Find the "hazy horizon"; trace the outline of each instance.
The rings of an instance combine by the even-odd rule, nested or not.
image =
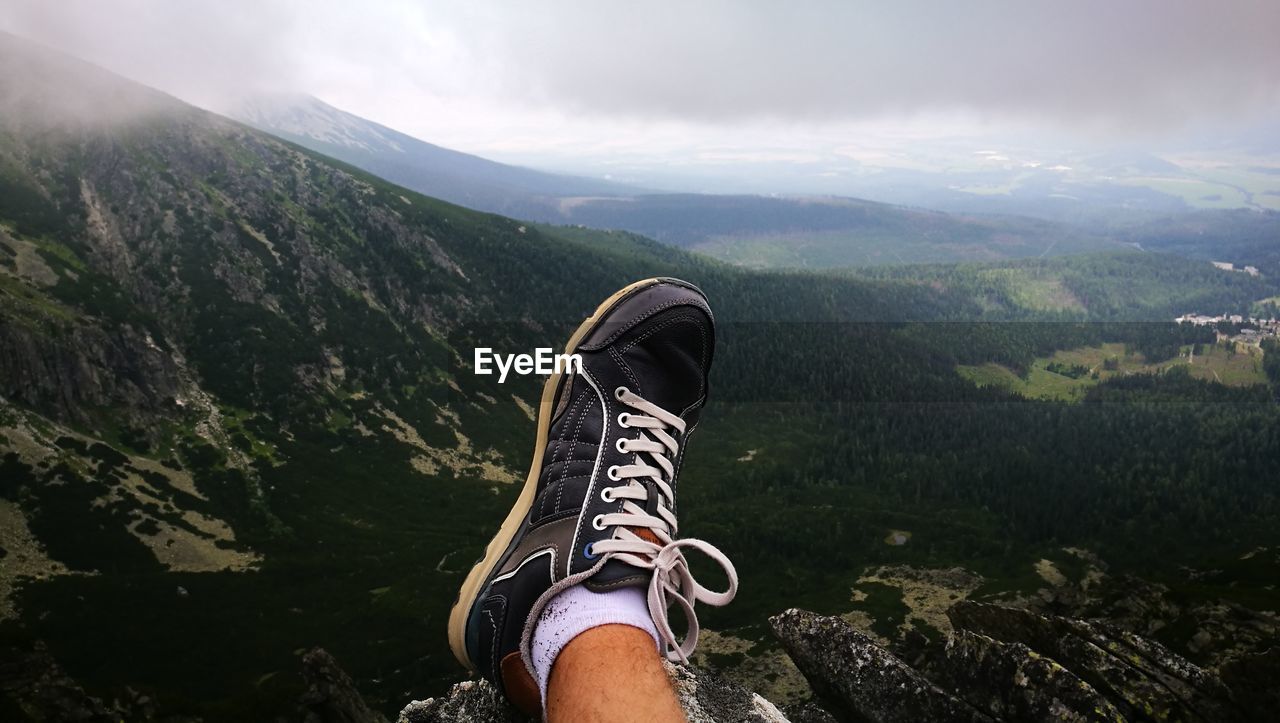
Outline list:
[[[429,142],[511,163],[677,190],[765,193],[834,193],[912,202],[911,194],[894,196],[894,184],[979,194],[1009,193],[1028,172],[1072,168],[1071,182],[1111,182],[1107,168],[1085,170],[1081,160],[1105,153],[1156,154],[1187,171],[1280,166],[1273,130],[1280,126],[1280,46],[1270,37],[1280,24],[1280,5],[1242,1],[1223,4],[1086,2],[1059,8],[978,4],[910,3],[888,8],[869,3],[819,3],[784,9],[760,3],[647,4],[643,7],[605,7],[576,1],[499,9],[458,2],[383,2],[357,8],[339,3],[261,2],[249,13],[231,6],[136,0],[111,4],[17,0],[0,9],[0,28],[79,57],[202,107],[226,113],[247,96],[262,93],[301,93]],[[1267,179],[1246,182],[1250,194],[1220,201],[1234,184],[1213,175],[1157,182],[1208,184],[1183,195],[1213,205],[1280,206]]]

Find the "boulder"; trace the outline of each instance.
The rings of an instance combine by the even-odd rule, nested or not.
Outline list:
[[[369,707],[357,690],[352,680],[328,652],[320,648],[314,648],[303,656],[302,676],[308,688],[299,699],[300,719],[305,723],[386,723],[386,718]]]
[[[445,695],[421,701],[412,701],[400,712],[397,723],[524,723],[530,720],[507,702],[495,687],[483,680],[471,680],[454,684]]]
[[[692,667],[668,664],[667,669],[689,723],[787,723],[788,719],[778,708],[760,696],[713,673]],[[494,686],[482,679],[455,684],[448,693],[437,698],[412,702],[401,711],[397,723],[523,723],[529,720],[503,698]]]
[[[1237,711],[1226,688],[1217,677],[1155,642],[1123,631],[1088,621],[1041,615],[1025,610],[962,600],[947,612],[955,628],[980,634],[1008,644],[1020,644],[1039,654],[1050,657],[1114,703],[1124,717],[1135,720],[1233,720]]]
[[[1055,661],[1037,653],[1021,643],[1006,644],[976,633],[960,630],[949,637],[944,654],[934,667],[936,678],[943,680],[964,699],[999,719],[1053,721],[1123,721],[1120,711],[1087,683]]]
[[[838,723],[837,719],[829,712],[812,701],[809,701],[790,705],[783,709],[783,713],[791,723]]]
[[[1232,692],[1235,700],[1248,720],[1269,720],[1280,714],[1280,645],[1261,653],[1241,656],[1220,665],[1219,672],[1222,679]]]
[[[30,720],[82,720],[87,723],[112,723],[122,718],[123,711],[87,694],[79,684],[64,673],[42,642],[36,642],[32,649],[7,648],[0,651],[0,693]]]
[[[990,721],[989,717],[956,696],[941,689],[842,619],[795,609],[791,609],[770,619],[773,631],[815,691],[856,719],[878,721]]]
[[[154,705],[148,697],[128,691],[132,700],[115,700],[108,702],[90,695],[57,664],[43,642],[35,642],[30,648],[6,647],[0,650],[0,711],[12,708],[23,716],[22,720],[41,721],[79,721],[85,723],[114,723],[121,720],[149,720],[154,713]]]

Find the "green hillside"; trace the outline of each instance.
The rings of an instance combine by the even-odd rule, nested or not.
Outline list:
[[[627,198],[593,198],[562,206],[560,222],[570,222],[591,227],[627,229],[740,266],[751,268],[821,268],[992,261],[1121,250],[1126,247],[1111,238],[1065,224],[1016,216],[951,214],[842,197],[806,197],[718,196],[687,194],[650,195]]]
[[[1267,300],[1280,277],[1223,271],[1206,262],[1167,253],[1118,253],[982,264],[927,265],[845,272],[858,278],[909,281],[960,294],[981,304],[987,318],[1110,321],[1167,321],[1188,313],[1248,315]]]
[[[1090,389],[1114,378],[1138,374],[1159,374],[1183,368],[1191,377],[1230,386],[1264,385],[1268,383],[1263,367],[1263,351],[1257,347],[1230,342],[1181,346],[1178,357],[1154,363],[1124,344],[1112,343],[1055,352],[1050,356],[1035,359],[1024,378],[1005,366],[991,361],[977,366],[962,365],[957,368],[961,374],[980,386],[999,386],[1025,397],[1039,399],[1078,400],[1086,397]]]

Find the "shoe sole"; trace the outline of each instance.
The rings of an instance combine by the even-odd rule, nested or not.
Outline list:
[[[485,549],[484,555],[473,567],[462,584],[458,598],[450,612],[448,630],[450,648],[459,662],[471,671],[477,669],[467,653],[465,641],[466,627],[471,609],[493,570],[505,555],[513,539],[527,516],[535,497],[556,393],[563,374],[554,373],[546,381],[539,406],[535,450],[529,472],[521,492],[498,532]],[[690,284],[672,279],[655,277],[633,283],[619,290],[602,302],[592,314],[582,322],[566,344],[565,354],[572,354],[582,340],[620,301],[634,292],[662,282],[676,282],[686,286]]]

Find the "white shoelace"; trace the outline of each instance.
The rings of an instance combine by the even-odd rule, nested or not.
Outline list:
[[[727,557],[712,544],[696,539],[676,540],[677,522],[671,508],[674,504],[673,482],[675,469],[671,458],[678,455],[679,442],[668,430],[683,435],[686,425],[684,420],[622,386],[615,390],[615,399],[640,413],[621,413],[618,419],[620,427],[641,429],[637,438],[619,438],[618,451],[636,453],[632,464],[610,467],[608,477],[613,481],[631,480],[627,485],[607,488],[601,494],[606,501],[624,500],[621,512],[596,516],[592,523],[599,529],[615,527],[613,538],[594,543],[591,551],[596,555],[607,555],[637,567],[654,571],[648,588],[648,607],[668,658],[685,663],[696,647],[699,629],[693,606],[699,601],[716,606],[726,605],[735,597],[738,582],[735,568]],[[689,570],[683,552],[685,548],[697,550],[718,563],[727,575],[729,587],[725,592],[715,592],[697,583]],[[681,607],[689,626],[685,641],[679,641],[668,620],[668,611],[673,603]],[[647,513],[644,504],[649,500],[649,487],[641,480],[651,480],[658,493],[655,516]],[[630,528],[647,529],[661,542],[655,543],[638,535]]]

